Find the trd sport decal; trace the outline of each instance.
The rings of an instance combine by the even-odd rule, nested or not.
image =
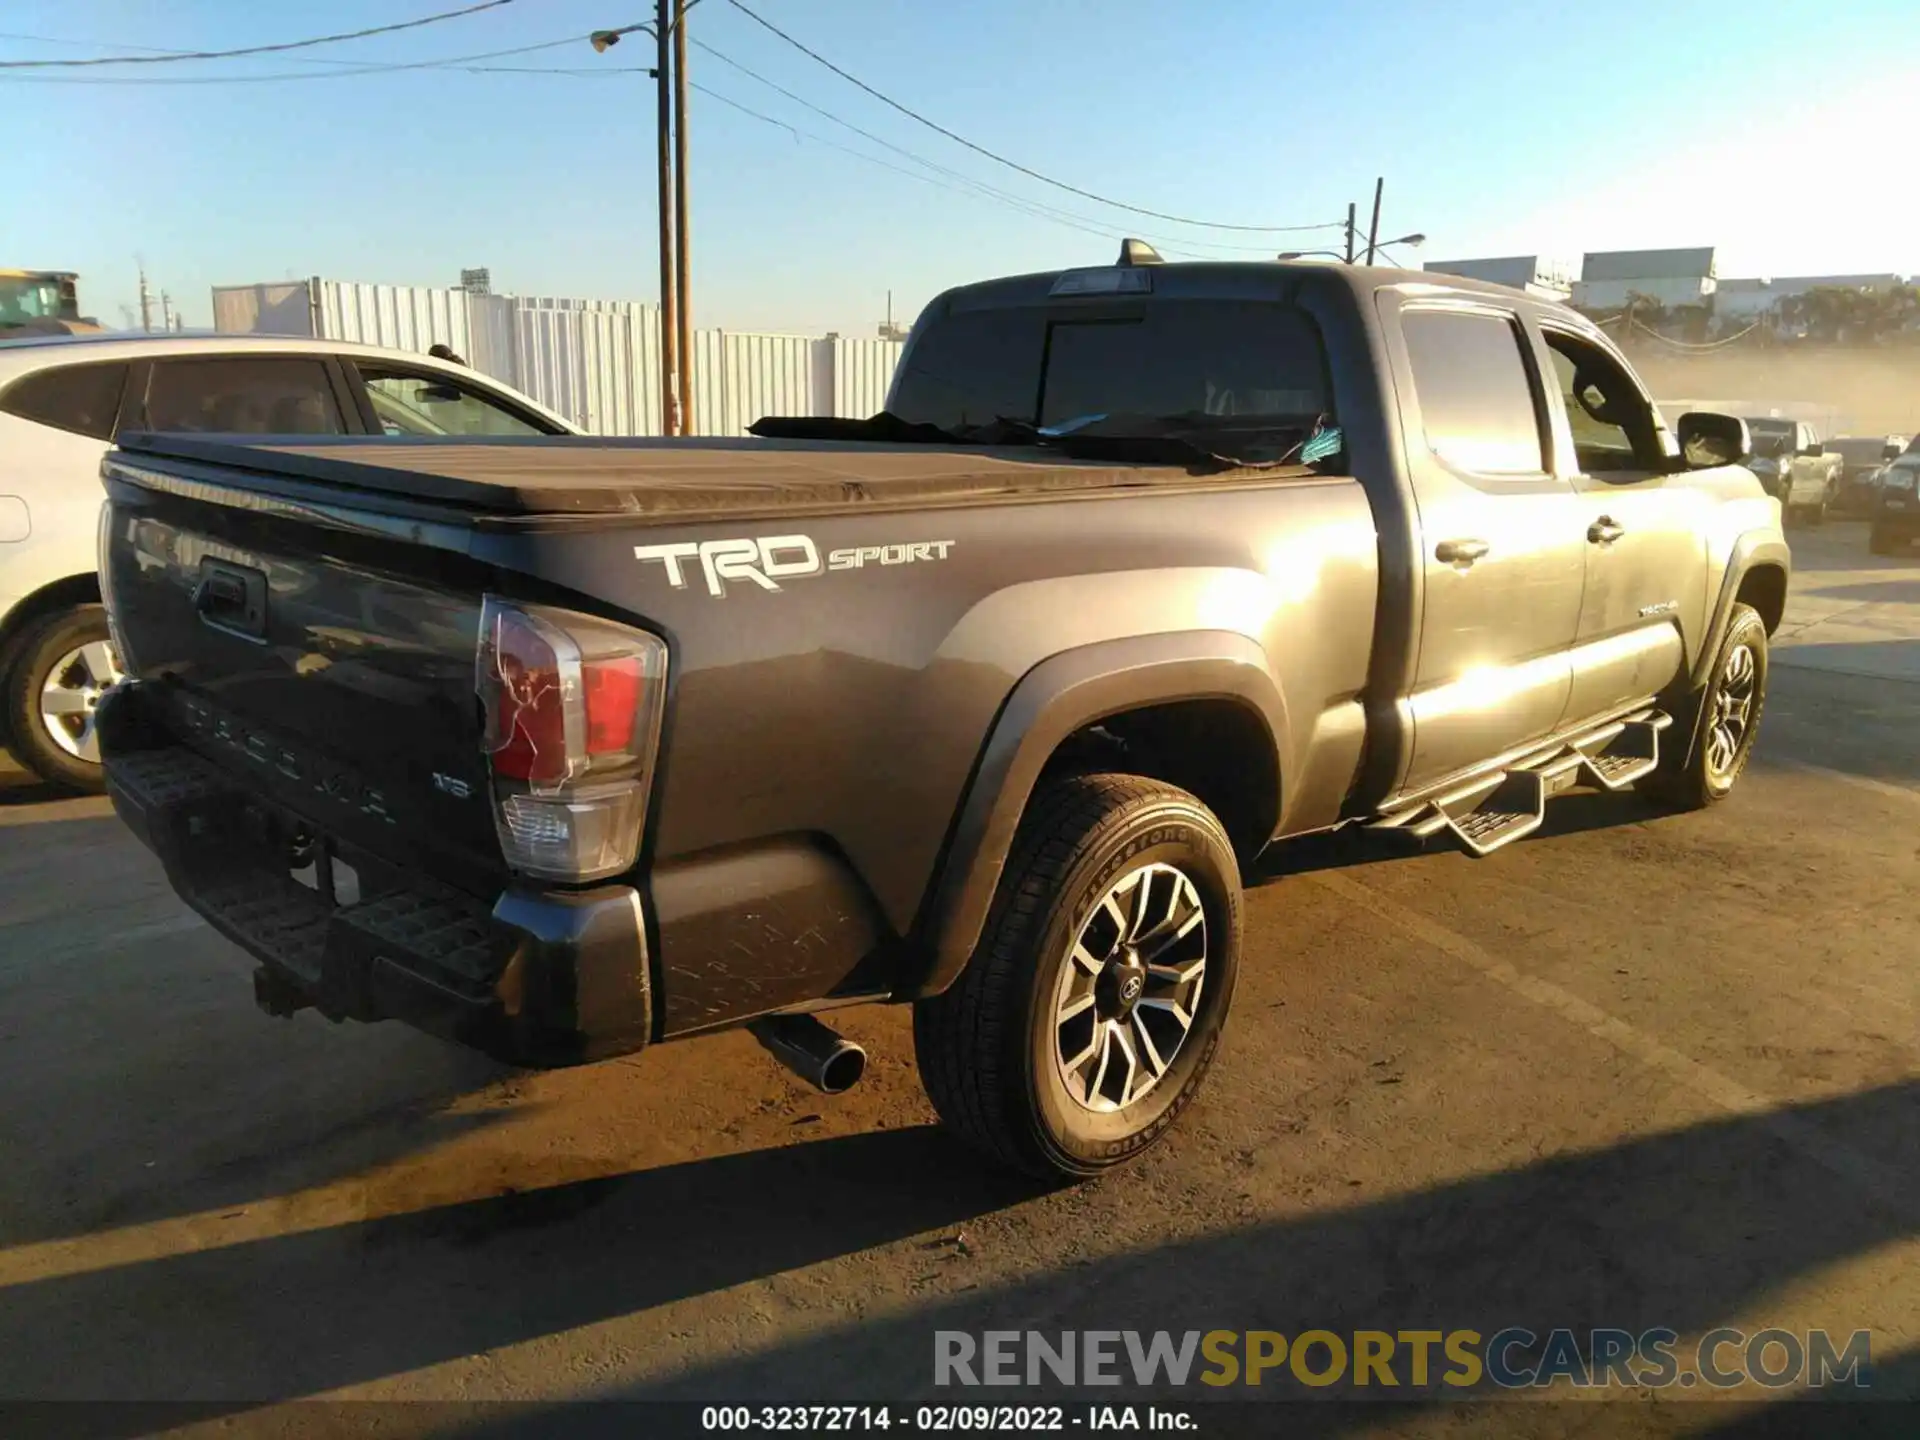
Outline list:
[[[697,560],[711,596],[725,597],[728,582],[745,582],[776,593],[782,589],[781,581],[816,576],[825,572],[946,560],[954,541],[944,540],[840,548],[828,552],[824,565],[814,541],[806,535],[783,535],[755,539],[745,538],[635,546],[636,559],[661,563],[671,586],[685,589],[689,582],[687,562]]]

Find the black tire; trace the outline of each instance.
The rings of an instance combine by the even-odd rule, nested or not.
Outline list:
[[[1824,525],[1828,517],[1829,502],[1824,496],[1819,503],[1810,509],[1807,517],[1810,524],[1817,527]]]
[[[45,782],[82,793],[100,793],[104,788],[104,776],[97,759],[90,761],[59,745],[42,713],[42,696],[58,662],[82,647],[110,640],[104,607],[96,604],[86,604],[44,618],[27,631],[11,652],[9,673],[4,677],[5,719],[9,743],[16,759]],[[75,719],[74,725],[90,728],[90,719]]]
[[[1675,710],[1675,724],[1666,733],[1659,766],[1635,788],[1658,804],[1676,810],[1697,810],[1716,804],[1732,792],[1751,755],[1764,709],[1769,668],[1766,628],[1757,611],[1743,603],[1736,603],[1715,655],[1708,684]],[[1747,702],[1743,724],[1729,752],[1724,741],[1714,744],[1714,733],[1727,697],[1738,689],[1731,672],[1740,664],[1733,658],[1744,647],[1751,659],[1751,682],[1745,688]]]
[[[1236,979],[1242,928],[1241,880],[1232,846],[1218,819],[1196,797],[1159,781],[1122,773],[1062,778],[1035,795],[1021,824],[977,948],[962,974],[946,991],[914,1005],[916,1057],[923,1083],[944,1123],[970,1145],[1000,1163],[1042,1178],[1086,1178],[1133,1159],[1166,1133],[1195,1096],[1217,1049]],[[1138,875],[1134,894],[1144,906],[1197,900],[1202,961],[1196,993],[1181,986],[1149,995],[1172,980],[1142,971],[1103,901]],[[1111,1027],[1124,1031],[1130,1056],[1145,1054],[1139,1035],[1160,1047],[1173,1011],[1132,1004],[1186,994],[1192,1003],[1192,1024],[1172,1047],[1158,1079],[1136,1058],[1121,1079],[1118,1109],[1084,1077],[1071,1078],[1059,1051],[1080,1020],[1059,1021],[1060,1009],[1080,1002],[1067,991],[1084,984],[1089,996],[1107,995],[1087,1010],[1088,1043],[1098,1049]],[[1097,950],[1108,927],[1116,934],[1112,961],[1095,976],[1071,958],[1073,950]],[[1163,971],[1191,966],[1191,929],[1174,963],[1163,956]],[[1144,1077],[1144,1090],[1129,1102],[1135,1079]],[[1124,1008],[1124,1015],[1107,1015],[1108,1002]]]

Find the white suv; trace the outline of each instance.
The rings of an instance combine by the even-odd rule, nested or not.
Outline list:
[[[222,335],[118,335],[109,333],[0,341],[0,700],[0,737],[20,762],[50,783],[96,791],[102,786],[92,716],[100,692],[119,677],[95,575],[96,526],[103,497],[99,476],[101,457],[123,429],[271,434],[516,435],[578,433],[567,422],[528,399],[456,363],[377,347],[283,337]]]

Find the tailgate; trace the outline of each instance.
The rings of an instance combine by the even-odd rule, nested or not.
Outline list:
[[[241,505],[210,487],[148,488],[111,473],[100,563],[125,670],[143,683],[165,728],[253,790],[354,845],[482,895],[495,894],[506,874],[492,816],[475,681],[476,647],[488,570],[465,556],[377,533],[358,533],[291,506]]]

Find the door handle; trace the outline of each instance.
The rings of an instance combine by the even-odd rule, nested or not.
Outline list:
[[[1464,538],[1441,541],[1436,545],[1435,556],[1439,561],[1466,568],[1488,553],[1490,546],[1484,540]]]
[[[1587,533],[1587,538],[1590,543],[1606,545],[1618,540],[1626,533],[1624,528],[1615,522],[1610,517],[1602,516],[1592,524]]]

